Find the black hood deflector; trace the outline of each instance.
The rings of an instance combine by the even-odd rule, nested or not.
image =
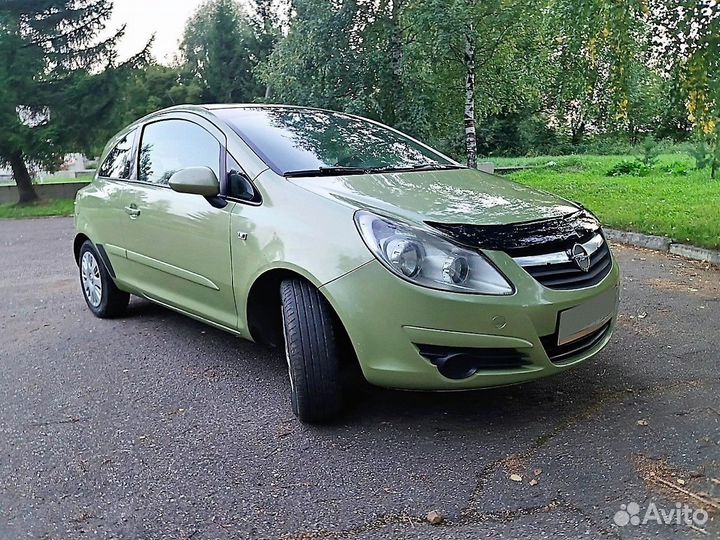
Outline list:
[[[451,224],[432,222],[425,222],[430,226],[468,247],[502,251],[514,256],[523,256],[568,250],[576,243],[587,241],[601,229],[597,219],[584,208],[572,214],[555,218],[504,225]]]

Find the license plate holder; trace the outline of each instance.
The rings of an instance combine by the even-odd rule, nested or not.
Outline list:
[[[558,331],[558,345],[563,345],[577,340],[601,328],[611,320],[616,310],[617,300],[617,290],[613,288],[577,306],[562,311],[559,316]]]

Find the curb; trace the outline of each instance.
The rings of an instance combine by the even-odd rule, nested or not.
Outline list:
[[[604,233],[609,240],[637,247],[659,251],[676,255],[693,260],[709,263],[720,267],[720,252],[679,243],[674,243],[670,238],[661,236],[647,235],[641,233],[629,232],[612,229],[604,229]]]

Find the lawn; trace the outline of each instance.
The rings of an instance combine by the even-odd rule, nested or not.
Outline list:
[[[90,182],[92,179],[92,177],[83,177],[79,178],[69,177],[64,177],[60,178],[50,178],[46,180],[36,180],[35,183],[36,185],[59,184],[71,183]],[[5,180],[0,180],[0,186],[11,185],[16,185],[12,179],[7,179]]]
[[[0,218],[24,218],[35,217],[58,216],[69,216],[73,214],[74,208],[74,200],[45,200],[36,204],[25,206],[19,206],[15,204],[6,204],[0,205]]]
[[[667,236],[675,241],[713,249],[720,249],[720,179],[712,180],[708,169],[698,171],[693,169],[694,162],[689,156],[682,154],[661,155],[657,163],[646,176],[607,176],[607,171],[621,160],[633,159],[626,156],[575,156],[520,158],[508,158],[493,160],[499,166],[529,165],[535,168],[509,175],[515,181],[554,193],[571,200],[580,202],[594,212],[606,226],[624,230]]]

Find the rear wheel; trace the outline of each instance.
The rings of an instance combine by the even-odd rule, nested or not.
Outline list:
[[[293,412],[304,422],[319,422],[330,421],[339,415],[342,403],[342,389],[339,365],[339,352],[331,309],[327,301],[313,285],[301,279],[291,279],[281,282],[282,316],[286,355],[291,386],[291,400]]]
[[[94,315],[100,318],[112,318],[123,314],[129,302],[129,294],[118,289],[113,281],[93,244],[89,241],[85,241],[81,247],[78,260],[81,286],[86,303]]]

